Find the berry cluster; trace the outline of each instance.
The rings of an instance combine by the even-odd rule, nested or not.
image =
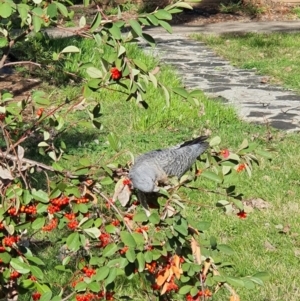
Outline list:
[[[156,272],[156,268],[157,264],[156,261],[152,261],[150,264],[146,263],[146,269],[149,273],[153,274]]]
[[[100,247],[104,247],[103,248],[109,244],[111,239],[110,234],[106,233],[101,233],[101,234],[99,237],[100,242],[101,240]]]
[[[76,201],[77,204],[82,204],[90,202],[89,201],[89,199],[85,197],[81,197],[83,198],[77,198]]]
[[[239,164],[236,170],[238,172],[240,172],[246,169],[246,164],[242,163],[243,164]]]
[[[63,207],[69,204],[70,201],[68,197],[62,196],[51,200],[50,201],[51,204],[48,206],[47,211],[51,214],[53,214],[57,212],[61,211],[62,207]]]
[[[17,216],[18,215],[17,208],[16,207],[12,207],[7,210],[9,211],[7,211],[10,216]]]
[[[86,266],[82,268],[82,270],[86,277],[90,277],[89,278],[96,274],[96,270],[92,269],[93,268],[89,268]]]
[[[23,205],[22,207],[21,205],[20,212],[22,213],[31,214],[33,215],[37,213],[37,209],[35,205]]]
[[[199,300],[200,296],[201,297],[209,298],[212,297],[212,292],[210,290],[206,289],[207,290],[201,291],[203,290],[199,291],[198,292],[195,296],[190,295],[192,294],[187,294],[186,296],[186,300],[189,301],[195,301]]]
[[[149,227],[147,226],[143,226],[138,228],[134,231],[138,233],[143,233],[143,231],[147,232],[149,229]]]
[[[56,218],[54,218],[50,220],[49,224],[42,227],[42,230],[45,231],[49,231],[49,232],[56,228],[58,224],[58,219]]]
[[[9,247],[13,246],[13,244],[18,242],[20,239],[20,237],[18,236],[8,236],[10,237],[5,237],[2,242],[3,246],[7,246]]]
[[[97,300],[105,298],[105,300],[109,300],[110,301],[114,300],[114,292],[106,292],[106,294],[102,291],[96,294],[91,293],[81,294],[76,295],[76,301],[86,301]]]
[[[116,227],[120,225],[120,221],[116,219],[112,221],[111,224]]]
[[[68,224],[67,222],[67,227],[71,230],[73,230],[77,228],[79,223],[77,220],[71,220]]]
[[[118,69],[119,68],[114,67],[110,69],[112,79],[117,80],[119,80],[122,76],[121,70],[120,72]]]
[[[76,218],[76,215],[73,213],[65,213],[64,216],[66,218],[69,220],[72,220]]]
[[[128,250],[128,246],[123,247],[120,251],[119,251],[121,255],[125,254]]]
[[[32,295],[32,297],[33,301],[36,301],[40,299],[41,298],[41,294],[38,292],[34,292]]]
[[[22,275],[20,273],[16,271],[12,271],[10,274],[10,278],[11,280],[16,279]]]

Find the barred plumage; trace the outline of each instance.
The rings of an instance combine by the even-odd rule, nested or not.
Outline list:
[[[157,182],[163,182],[170,176],[177,176],[179,179],[189,169],[196,160],[208,147],[208,143],[205,141],[208,137],[202,136],[197,138],[177,145],[166,149],[158,150],[153,150],[138,157],[135,162],[129,173],[129,178],[130,178],[134,188],[136,188],[142,192],[149,193],[158,191]]]

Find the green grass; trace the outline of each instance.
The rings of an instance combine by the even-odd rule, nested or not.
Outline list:
[[[259,74],[266,75],[271,77],[271,82],[284,85],[285,87],[294,89],[300,91],[300,33],[280,33],[264,34],[248,33],[250,34],[238,35],[227,34],[220,36],[195,35],[194,38],[202,41],[214,49],[217,54],[227,59],[233,64],[241,68],[250,69],[255,68]]]
[[[169,109],[165,104],[163,97],[158,90],[150,88],[147,98],[149,109],[145,110],[136,106],[135,102],[126,102],[120,93],[113,93],[104,89],[98,94],[94,94],[94,99],[100,99],[103,112],[103,130],[90,130],[80,127],[73,127],[63,138],[69,146],[68,153],[75,159],[71,162],[77,162],[80,157],[88,157],[93,162],[102,162],[112,157],[115,153],[106,143],[108,133],[113,132],[118,136],[122,145],[121,150],[129,150],[135,155],[145,151],[172,145],[190,138],[195,134],[203,133],[207,130],[211,131],[213,137],[217,135],[222,138],[222,147],[236,148],[244,138],[255,141],[262,149],[267,148],[275,149],[273,161],[261,160],[260,166],[254,168],[253,176],[249,179],[246,174],[241,174],[237,190],[243,193],[245,199],[261,198],[267,201],[272,207],[260,211],[255,209],[244,221],[233,215],[226,215],[214,204],[222,198],[214,194],[201,193],[197,191],[183,191],[192,202],[187,204],[187,214],[204,221],[210,221],[212,226],[207,235],[216,236],[219,242],[231,244],[235,250],[235,256],[223,256],[221,260],[234,263],[234,269],[230,274],[239,276],[250,275],[258,271],[269,271],[271,278],[264,287],[258,287],[251,291],[241,288],[236,289],[243,301],[298,301],[300,297],[297,280],[299,276],[299,251],[300,247],[299,236],[300,230],[299,217],[300,211],[299,198],[300,194],[299,171],[300,156],[299,151],[300,137],[296,134],[285,134],[274,130],[240,121],[232,108],[223,105],[202,95],[200,101],[204,109],[192,106],[177,97],[173,97]],[[48,91],[53,91],[51,101],[59,101],[80,93],[79,89],[76,85],[62,85],[59,90],[55,87],[45,86]],[[160,72],[160,80],[167,86],[176,87],[182,84],[171,67],[163,66]],[[142,294],[138,280],[134,281],[132,286],[125,280],[119,280],[123,288],[134,300],[141,300],[145,298]],[[144,61],[150,67],[155,66],[156,60],[148,57],[133,45],[132,55]],[[71,123],[78,118],[85,118],[83,111],[78,111],[73,115],[66,115],[66,123]],[[55,255],[44,250],[45,258],[51,257],[47,263],[47,269],[55,265]],[[229,295],[221,290],[212,300],[218,301],[229,300]],[[195,186],[213,188],[214,184],[200,179]],[[278,231],[278,225],[290,225],[290,232],[283,234]],[[55,282],[60,276],[53,269],[46,278]],[[130,159],[125,155],[116,160],[123,164]],[[277,248],[273,251],[266,248],[267,241]],[[81,55],[80,60],[87,54],[90,45]],[[266,49],[269,42],[265,41],[260,48]],[[77,62],[70,59],[70,69]],[[267,139],[271,134],[273,139]],[[77,144],[81,140],[81,146]],[[62,283],[67,279],[61,279]],[[93,60],[98,58],[94,55]]]

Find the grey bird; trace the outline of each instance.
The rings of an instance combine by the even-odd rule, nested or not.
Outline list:
[[[205,140],[208,138],[205,136],[202,136],[165,149],[154,150],[141,155],[136,159],[134,164],[130,170],[128,175],[133,187],[134,188],[138,189],[138,192],[143,192],[138,194],[138,197],[141,198],[142,205],[145,207],[145,197],[144,193],[150,193],[159,191],[158,183],[162,182],[162,183],[166,182],[168,177],[175,176],[180,178],[188,171],[199,156],[207,149],[209,144]]]

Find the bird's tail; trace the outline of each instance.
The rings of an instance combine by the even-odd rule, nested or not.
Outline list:
[[[199,144],[205,149],[207,149],[209,145],[209,144],[206,140],[209,138],[206,136],[201,136],[196,138],[185,142],[180,145],[180,149],[182,147],[198,144]]]

